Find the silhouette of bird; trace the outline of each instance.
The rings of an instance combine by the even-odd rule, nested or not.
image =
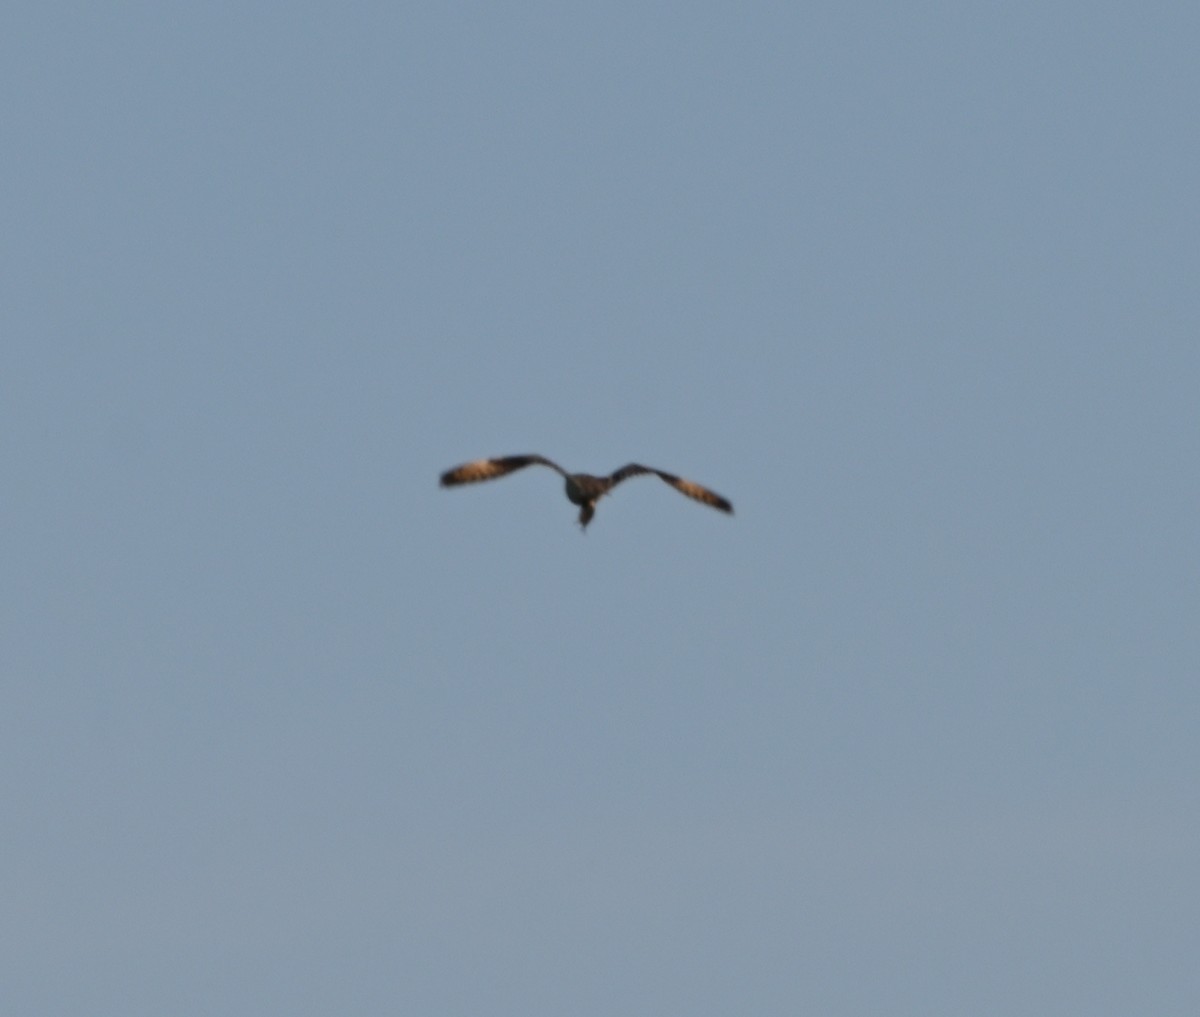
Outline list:
[[[539,455],[514,455],[468,462],[445,472],[440,477],[441,486],[448,487],[495,479],[531,465],[544,465],[558,472],[565,480],[565,494],[571,503],[580,506],[578,522],[585,531],[595,512],[596,502],[622,481],[630,477],[643,474],[654,474],[681,493],[695,500],[727,513],[733,513],[732,503],[703,486],[663,471],[633,463],[627,465],[606,476],[596,476],[580,473],[569,473],[552,461]]]

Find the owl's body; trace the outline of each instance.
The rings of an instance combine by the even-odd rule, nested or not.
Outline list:
[[[553,462],[539,455],[518,455],[473,461],[447,471],[441,475],[441,486],[454,486],[498,478],[530,465],[538,464],[550,467],[564,478],[566,496],[571,503],[580,506],[579,523],[584,530],[594,515],[596,502],[625,478],[642,474],[653,474],[688,497],[727,513],[732,513],[733,509],[730,502],[706,488],[663,471],[635,464],[629,464],[607,476],[569,473]]]

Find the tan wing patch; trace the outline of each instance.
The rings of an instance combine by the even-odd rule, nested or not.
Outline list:
[[[683,494],[702,503],[728,513],[732,513],[732,506],[729,501],[712,491],[698,484],[682,478],[660,474],[664,480]]]
[[[464,464],[447,471],[441,475],[441,485],[446,486],[482,481],[501,476],[511,471],[514,467],[499,460],[483,459]]]

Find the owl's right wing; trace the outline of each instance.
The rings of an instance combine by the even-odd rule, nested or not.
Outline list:
[[[661,470],[632,463],[617,470],[608,478],[613,486],[630,477],[645,474],[654,474],[685,496],[726,513],[733,513],[733,506],[729,501],[715,492],[696,483]]]

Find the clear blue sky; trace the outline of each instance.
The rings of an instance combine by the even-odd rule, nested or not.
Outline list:
[[[859,1015],[1188,1015],[1200,1012],[1200,11],[1189,3],[291,4],[12,4],[0,40],[3,212],[0,275],[1,792],[0,1011],[28,1015]],[[709,484],[737,505],[728,519],[645,477],[623,485],[582,537],[555,475],[536,469],[476,489],[438,490],[438,472],[467,458],[536,451],[590,473],[638,460]]]

